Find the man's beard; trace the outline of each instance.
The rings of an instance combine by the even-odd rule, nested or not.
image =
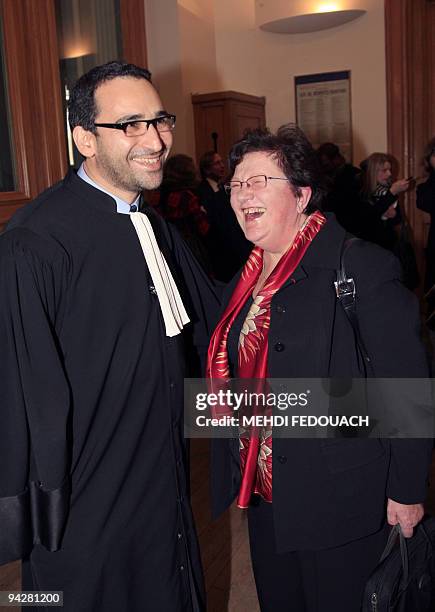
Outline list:
[[[218,183],[222,182],[223,180],[223,176],[213,173],[212,173],[207,177],[213,180]]]
[[[114,159],[104,151],[99,150],[98,163],[108,180],[115,186],[127,191],[136,192],[144,190],[152,190],[158,188],[162,182],[163,174],[163,168],[157,171],[147,171],[135,173],[125,160],[121,162]],[[162,164],[166,156],[162,155]]]

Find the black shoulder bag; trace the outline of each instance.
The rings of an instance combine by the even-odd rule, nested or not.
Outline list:
[[[362,612],[435,612],[435,517],[426,517],[415,529],[413,538],[405,539],[398,524],[392,528],[385,548],[378,564],[367,582],[363,597]],[[341,254],[340,267],[336,273],[335,287],[337,296],[353,328],[358,349],[362,357],[366,373],[370,371],[373,375],[373,367],[360,332],[356,310],[356,286],[353,278],[347,278],[344,262],[345,253],[352,244],[360,239],[352,237],[344,241]],[[398,538],[400,546],[396,546]]]

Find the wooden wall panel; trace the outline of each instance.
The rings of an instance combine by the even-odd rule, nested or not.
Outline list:
[[[213,133],[218,134],[217,145],[217,150],[223,158],[226,158],[234,142],[239,139],[247,128],[265,127],[265,98],[232,91],[223,91],[205,94],[192,94],[192,101],[194,113],[196,153],[198,161],[206,151],[214,150]]]
[[[15,10],[10,10],[10,3],[3,1],[0,5],[2,15],[7,87],[12,124],[11,129],[13,154],[15,163],[15,180],[16,188],[14,192],[0,192],[0,226],[5,215],[5,209],[17,203],[24,201],[30,197],[30,180],[32,171],[30,153],[27,149],[25,132],[30,127],[25,123],[30,120],[30,108],[29,97],[25,94],[28,90],[28,84],[22,51],[25,47],[24,35],[20,23],[23,18],[22,6],[17,5]]]
[[[5,56],[12,120],[12,130],[16,163],[17,191],[0,193],[0,228],[16,209],[44,189],[61,179],[66,170],[66,157],[64,137],[60,81],[58,61],[54,0],[0,0],[0,9],[3,16]]]
[[[61,90],[55,8],[55,0],[0,0],[0,9],[3,21],[6,68],[9,90],[12,129],[16,167],[16,190],[12,192],[0,192],[0,230],[17,208],[63,177],[67,169],[67,162]],[[144,0],[121,0],[121,22],[124,59],[145,67],[147,62]]]
[[[145,21],[145,0],[121,0],[120,4],[121,14],[122,41],[123,49],[123,58],[127,61],[143,67],[147,67],[147,53]]]
[[[218,134],[217,143],[217,152],[223,157],[227,156],[226,143],[229,139],[227,115],[224,103],[220,102],[216,104],[212,103],[202,105],[194,104],[195,145],[197,153],[198,164],[200,158],[204,153],[215,149],[215,144],[212,135],[214,133]]]
[[[427,69],[429,77],[429,91],[428,106],[432,111],[429,117],[429,129],[431,137],[435,137],[435,112],[432,110],[435,109],[435,2],[431,2],[427,9],[427,18],[429,26],[427,29],[427,55],[426,59],[428,64]]]
[[[37,91],[32,104],[34,147],[38,154],[36,158],[38,180],[36,186],[38,193],[63,178],[67,168],[62,105],[58,50],[55,9],[53,0],[25,0],[26,10],[26,35],[27,49],[31,50],[27,59],[30,72],[31,87]]]
[[[434,133],[435,120],[434,91],[434,50],[435,4],[428,0],[385,0],[386,55],[387,107],[388,127],[388,150],[399,160],[402,176],[420,177],[424,174],[422,164],[423,153],[427,142]],[[404,197],[405,210],[414,231],[417,257],[421,269],[423,269],[423,251],[426,239],[428,218],[426,214],[417,210],[415,204],[415,190],[410,190]]]

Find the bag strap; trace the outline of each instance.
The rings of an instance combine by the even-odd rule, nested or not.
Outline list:
[[[391,553],[396,543],[397,537],[399,537],[401,558],[402,564],[403,573],[403,577],[405,584],[407,584],[409,575],[409,566],[408,551],[406,539],[403,535],[402,531],[399,524],[395,524],[391,530],[384,550],[379,561],[379,564],[383,562]]]
[[[336,280],[334,283],[337,298],[341,304],[348,319],[354,331],[356,342],[364,362],[365,369],[369,368],[373,375],[373,368],[370,357],[366,348],[360,331],[356,308],[356,286],[353,278],[348,278],[346,273],[345,264],[345,255],[350,246],[361,239],[353,236],[344,240],[342,247],[340,259],[340,268],[336,270]]]

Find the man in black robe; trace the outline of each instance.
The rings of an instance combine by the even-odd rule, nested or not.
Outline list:
[[[176,232],[149,211],[134,212],[141,204],[140,191],[160,185],[163,163],[170,150],[175,119],[165,111],[147,71],[132,65],[114,62],[95,68],[79,79],[72,93],[69,111],[74,140],[85,161],[77,175],[74,171],[15,215],[0,240],[0,366],[2,374],[0,394],[0,563],[23,557],[23,590],[63,590],[65,612],[194,612],[205,608],[200,560],[189,501],[183,421],[184,334],[191,328],[196,346],[207,345],[206,314],[213,313],[218,303],[208,280]]]

